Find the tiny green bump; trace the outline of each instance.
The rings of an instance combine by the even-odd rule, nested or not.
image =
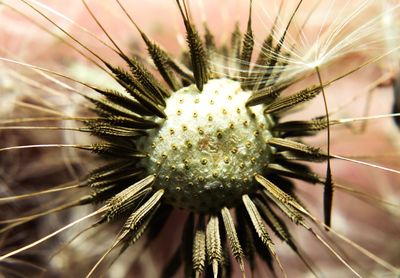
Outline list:
[[[245,144],[246,148],[250,149],[252,145],[253,144],[249,141],[248,140]]]
[[[187,148],[190,148],[188,149],[192,148],[193,144],[189,141],[187,139],[186,144]]]
[[[204,165],[205,165],[209,162],[208,161],[206,158],[202,158],[201,160],[201,164]]]
[[[225,156],[224,159],[224,163],[228,164],[230,160],[229,161],[229,157]]]

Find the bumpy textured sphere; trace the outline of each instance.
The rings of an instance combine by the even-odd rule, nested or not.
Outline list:
[[[255,190],[254,174],[264,172],[265,166],[271,161],[271,149],[266,142],[271,136],[270,129],[272,123],[270,117],[264,115],[262,106],[248,108],[244,105],[252,92],[242,90],[239,82],[227,79],[216,79],[208,82],[201,93],[194,85],[182,89],[176,92],[167,100],[166,112],[167,118],[159,120],[160,128],[150,132],[148,137],[139,146],[145,152],[149,154],[149,159],[144,163],[149,173],[155,173],[158,178],[154,186],[165,189],[165,201],[176,207],[184,208],[198,212],[215,210],[225,206],[232,206],[240,199],[242,194],[249,193]]]

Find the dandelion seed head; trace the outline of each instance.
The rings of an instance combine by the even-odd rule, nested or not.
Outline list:
[[[244,105],[252,92],[242,90],[239,82],[224,78],[209,81],[201,92],[193,85],[183,88],[176,92],[168,99],[165,111],[167,118],[157,120],[160,128],[150,132],[149,136],[143,139],[143,151],[148,153],[149,158],[145,163],[149,173],[157,173],[159,178],[155,186],[166,190],[165,197],[168,202],[178,207],[191,209],[197,211],[208,211],[235,204],[242,194],[253,192],[256,187],[252,177],[256,173],[263,172],[266,165],[271,162],[271,147],[266,144],[267,140],[272,137],[270,130],[273,120],[268,116],[264,116],[262,105],[248,108]]]
[[[173,5],[152,1],[154,10],[147,10],[143,5],[116,1],[111,9],[108,4],[82,1],[97,24],[94,29],[87,23],[83,29],[64,16],[62,11],[53,11],[40,0],[21,0],[33,4],[53,17],[55,23],[47,22],[39,12],[33,15],[46,25],[43,31],[54,31],[61,42],[69,41],[84,48],[82,55],[97,66],[92,72],[77,60],[65,68],[66,57],[50,62],[25,60],[44,68],[43,73],[35,72],[42,83],[26,94],[34,100],[36,91],[58,88],[63,96],[41,97],[37,110],[43,118],[5,120],[1,129],[41,132],[32,144],[7,146],[0,151],[23,151],[32,147],[53,155],[45,161],[35,161],[35,168],[10,174],[10,180],[25,175],[43,176],[40,182],[48,180],[46,173],[50,169],[55,181],[62,181],[56,170],[53,147],[61,147],[60,163],[68,177],[79,182],[68,190],[54,191],[48,199],[44,193],[32,206],[53,225],[39,225],[45,232],[59,225],[61,229],[20,248],[15,245],[0,256],[0,269],[2,261],[34,247],[55,236],[66,241],[79,232],[83,232],[46,266],[51,271],[91,276],[106,271],[112,276],[129,276],[140,262],[148,267],[137,275],[175,277],[182,267],[185,276],[231,277],[230,260],[234,258],[244,277],[249,272],[268,275],[256,262],[258,256],[266,262],[272,275],[279,276],[278,266],[285,277],[301,276],[292,271],[296,266],[286,262],[288,256],[276,239],[280,238],[303,263],[301,274],[313,272],[317,277],[332,272],[321,262],[326,258],[311,253],[316,252],[295,229],[303,229],[337,258],[340,265],[331,271],[337,274],[341,266],[348,268],[346,273],[364,274],[364,270],[352,263],[358,258],[341,251],[336,241],[325,242],[324,224],[316,216],[313,204],[323,205],[325,215],[329,214],[335,188],[334,229],[341,229],[343,234],[362,233],[364,229],[350,224],[348,216],[337,209],[337,203],[347,203],[337,191],[352,192],[352,188],[337,184],[339,173],[332,156],[332,171],[329,163],[330,154],[336,154],[333,145],[339,141],[348,144],[351,136],[329,131],[329,127],[344,122],[336,119],[339,113],[333,109],[332,94],[324,89],[329,86],[328,66],[349,54],[362,54],[386,43],[388,52],[399,46],[392,44],[397,32],[381,33],[396,18],[386,10],[370,18],[365,16],[376,1],[369,0],[349,1],[337,10],[338,1],[314,1],[319,13],[314,9],[312,1],[270,1],[241,1],[233,5],[223,2],[220,10],[212,1],[212,11],[206,11],[208,1],[198,3],[182,0],[176,1],[179,8],[167,13],[165,8]],[[310,118],[302,108],[318,97],[329,93],[324,113],[313,111],[317,118]],[[122,28],[112,28],[106,23],[117,22],[135,29],[148,49],[147,56],[138,41]],[[162,254],[164,269],[154,260],[152,252],[141,252],[164,236],[169,241],[154,245],[157,255]],[[6,231],[14,229],[11,223],[24,224],[17,217],[27,215],[20,208],[14,219],[2,221]],[[41,128],[59,131],[56,144],[46,144],[47,133]],[[161,25],[151,17],[159,10],[168,15],[168,24]],[[364,254],[393,273],[397,273],[395,266],[380,262],[365,251]],[[315,144],[315,135],[328,129],[328,139]],[[320,194],[318,188],[325,187],[324,197],[310,201],[306,194]],[[172,48],[162,37],[163,31],[179,45]],[[58,224],[52,207],[60,205],[56,210],[65,211]],[[91,43],[93,39],[107,48],[109,56]],[[310,78],[317,71],[320,83],[307,85]],[[318,25],[311,36],[306,29],[312,21]],[[398,11],[395,1],[383,1],[391,4],[383,8]],[[243,6],[248,12],[247,25],[242,24]],[[66,216],[80,219],[63,226]],[[358,181],[362,179],[346,164],[346,168]],[[173,20],[182,21],[181,28],[174,28]],[[172,213],[175,209],[184,209],[178,218]],[[226,24],[216,24],[219,13]],[[17,164],[11,153],[8,165]],[[146,235],[143,246],[137,241],[142,235]],[[91,220],[88,227],[74,225]],[[347,76],[343,65],[342,75],[330,83]],[[329,171],[324,174],[318,170],[326,165]],[[349,209],[354,216],[363,209]],[[28,168],[36,158],[23,163]],[[17,195],[0,200],[21,199]],[[99,38],[90,31],[96,29],[100,32]],[[272,24],[259,25],[267,18]],[[125,25],[120,13],[127,15]],[[52,73],[66,82],[50,77]],[[128,37],[132,46],[128,49],[126,43]],[[31,223],[40,217],[33,214]],[[100,6],[105,13],[97,11],[96,6]],[[350,92],[347,87],[337,91]],[[23,126],[25,120],[33,126]],[[380,55],[371,52],[370,58]],[[22,85],[30,85],[26,78]],[[320,275],[318,266],[324,266]],[[53,116],[46,119],[48,111]],[[358,81],[353,87],[361,87]],[[70,267],[79,264],[82,268]],[[184,27],[186,35],[180,33]]]

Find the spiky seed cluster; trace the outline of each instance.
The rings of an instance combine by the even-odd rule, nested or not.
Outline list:
[[[117,82],[125,88],[127,95],[117,91],[94,88],[103,98],[87,97],[99,118],[85,121],[86,127],[81,130],[89,131],[100,139],[100,143],[77,147],[98,153],[106,158],[106,164],[90,173],[82,185],[92,188],[92,194],[81,198],[69,206],[103,202],[107,203],[98,211],[104,213],[98,224],[123,217],[126,221],[113,248],[122,244],[122,250],[136,241],[148,227],[150,240],[156,237],[170,214],[171,207],[192,210],[186,222],[180,247],[163,272],[166,277],[172,276],[180,264],[184,263],[186,276],[199,275],[210,267],[216,276],[220,269],[227,274],[229,267],[229,248],[243,271],[243,263],[246,258],[253,270],[255,252],[271,266],[274,259],[281,266],[274,249],[267,227],[283,240],[302,258],[284,222],[272,207],[278,208],[295,223],[308,229],[302,216],[308,212],[297,202],[293,192],[293,184],[287,177],[303,180],[312,183],[325,183],[298,160],[317,161],[325,160],[327,156],[318,149],[289,138],[312,134],[329,126],[324,117],[307,121],[280,122],[280,115],[317,96],[321,92],[322,86],[312,86],[287,97],[281,97],[281,92],[294,83],[297,78],[281,78],[281,71],[274,71],[277,64],[281,70],[287,62],[279,60],[289,54],[282,52],[286,31],[276,44],[270,35],[266,38],[256,66],[251,68],[247,62],[251,61],[254,42],[250,19],[243,40],[238,28],[233,32],[231,44],[218,49],[208,28],[203,42],[191,21],[186,6],[177,1],[186,27],[190,61],[177,62],[139,30],[148,48],[149,53],[168,88],[161,83],[135,58],[118,53],[127,64],[128,70],[115,67],[103,61]],[[218,54],[245,61],[243,65],[236,65],[240,74],[217,74],[211,61]],[[228,208],[235,208],[237,226]],[[329,201],[332,197],[329,190],[325,197]],[[225,66],[233,66],[227,59]],[[180,258],[179,252],[183,252],[183,262]],[[325,209],[330,214],[330,206]]]
[[[309,121],[279,122],[280,114],[289,110],[317,96],[321,90],[321,86],[313,86],[286,97],[280,97],[281,92],[295,82],[296,78],[280,79],[280,72],[274,72],[275,65],[286,66],[285,62],[279,60],[285,33],[276,46],[268,35],[263,46],[269,52],[261,51],[256,67],[236,65],[240,70],[238,74],[222,76],[214,71],[212,60],[218,53],[226,55],[228,50],[230,57],[250,62],[254,43],[250,18],[245,36],[242,40],[238,26],[233,33],[230,46],[218,49],[207,26],[205,40],[207,51],[194,25],[190,22],[186,6],[178,3],[186,27],[190,58],[182,64],[176,62],[139,30],[149,50],[150,55],[169,88],[165,88],[135,59],[119,54],[127,62],[130,72],[107,64],[116,79],[126,90],[129,98],[117,92],[96,89],[105,99],[88,99],[97,106],[93,109],[101,118],[87,123],[88,128],[105,142],[85,148],[107,156],[112,161],[91,173],[85,183],[93,188],[92,196],[81,199],[81,203],[107,201],[101,223],[130,214],[115,245],[123,244],[124,248],[136,241],[149,226],[149,239],[155,238],[169,214],[169,206],[186,209],[199,214],[196,218],[193,212],[186,221],[180,251],[184,253],[185,272],[190,277],[192,272],[199,275],[210,267],[216,276],[220,270],[226,271],[229,259],[224,237],[228,240],[231,251],[243,271],[245,257],[254,268],[254,250],[271,266],[274,259],[280,264],[265,223],[301,257],[283,221],[271,208],[275,205],[294,222],[308,228],[304,223],[302,213],[307,213],[294,198],[293,185],[286,177],[299,179],[314,183],[325,182],[297,160],[318,161],[326,159],[325,155],[318,149],[287,138],[309,135],[327,127],[324,117]],[[180,262],[179,254],[174,256],[164,271],[164,276],[172,276]],[[237,228],[230,212],[227,208],[236,208]],[[259,71],[266,66],[269,71]],[[233,66],[229,61],[224,66]]]

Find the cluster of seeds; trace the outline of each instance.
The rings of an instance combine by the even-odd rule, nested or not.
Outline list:
[[[300,77],[281,77],[282,69],[288,64],[281,58],[290,55],[282,50],[286,31],[275,45],[272,33],[265,39],[255,67],[250,67],[254,42],[250,13],[248,27],[243,39],[238,28],[233,32],[230,47],[217,48],[212,34],[207,27],[204,41],[199,35],[195,27],[190,21],[186,5],[177,1],[186,28],[189,51],[181,63],[177,62],[148,38],[135,24],[142,36],[155,65],[169,88],[164,87],[138,60],[119,52],[120,57],[128,63],[129,71],[115,67],[103,61],[118,83],[124,87],[129,97],[114,91],[93,88],[105,97],[101,99],[88,98],[95,106],[94,111],[99,115],[99,119],[86,123],[90,131],[104,142],[84,147],[107,157],[110,162],[90,174],[85,184],[92,188],[92,194],[80,200],[80,204],[106,201],[107,205],[100,209],[104,214],[99,223],[129,215],[119,236],[111,249],[123,243],[123,249],[132,244],[149,228],[150,241],[158,234],[169,216],[172,208],[189,210],[190,214],[186,221],[181,245],[164,270],[164,277],[172,277],[180,264],[184,263],[186,276],[198,275],[211,270],[217,277],[220,270],[227,275],[229,256],[227,250],[229,246],[243,273],[246,258],[254,270],[254,255],[250,250],[255,250],[271,267],[273,259],[283,269],[265,224],[280,238],[288,243],[295,253],[304,261],[283,221],[271,207],[275,205],[295,223],[309,229],[302,214],[309,214],[296,200],[293,183],[287,177],[325,185],[325,218],[329,225],[332,194],[332,184],[329,174],[326,180],[313,173],[309,168],[297,161],[324,161],[328,156],[317,149],[290,138],[313,134],[328,127],[325,116],[308,121],[280,122],[280,115],[316,97],[323,89],[323,84],[308,87],[290,96],[281,96],[282,92]],[[221,53],[241,62],[238,73],[218,72],[218,65],[212,63],[214,58]],[[230,211],[232,207],[236,210],[237,229]],[[183,261],[176,262],[182,251]],[[227,61],[225,67],[233,66]],[[222,241],[227,237],[228,245]],[[280,71],[273,71],[279,65]]]
[[[182,240],[175,253],[163,270],[163,277],[172,277],[182,264],[187,277],[213,273],[214,277],[230,275],[230,258],[234,257],[245,277],[245,261],[253,272],[255,268],[255,253],[274,271],[274,262],[284,271],[270,236],[270,231],[287,244],[312,272],[283,219],[287,219],[311,232],[317,239],[323,242],[307,223],[306,219],[317,222],[303,206],[296,195],[293,179],[322,185],[324,189],[324,212],[326,227],[330,226],[333,186],[329,165],[329,140],[327,153],[303,143],[300,138],[329,128],[332,123],[327,113],[317,118],[301,121],[284,121],[282,116],[319,95],[328,84],[319,83],[290,94],[281,94],[288,88],[304,77],[304,72],[295,76],[283,74],[295,45],[285,45],[285,36],[302,0],[298,4],[281,36],[277,40],[275,26],[264,39],[258,56],[253,58],[254,38],[251,21],[251,4],[246,32],[242,34],[237,26],[229,43],[220,47],[216,44],[212,33],[206,24],[203,39],[191,21],[185,1],[176,0],[186,29],[188,50],[178,62],[142,32],[121,4],[117,2],[139,32],[148,49],[148,53],[163,80],[159,81],[138,59],[124,54],[109,35],[113,50],[126,64],[125,69],[114,66],[86,47],[81,45],[102,62],[101,66],[125,91],[110,90],[83,84],[96,92],[98,97],[81,94],[90,102],[94,116],[82,120],[83,125],[76,130],[90,133],[99,139],[95,144],[72,146],[79,149],[93,152],[103,159],[104,165],[92,171],[77,187],[88,187],[91,194],[81,196],[71,203],[30,217],[29,221],[52,212],[87,204],[104,204],[101,208],[85,218],[100,215],[93,227],[122,218],[125,222],[114,243],[99,262],[115,248],[120,247],[122,253],[148,230],[148,243],[157,237],[174,209],[183,209],[188,212],[183,229]],[[317,176],[304,162],[327,162],[328,168],[326,177]],[[2,256],[2,260],[28,248],[28,246]],[[86,6],[100,27],[106,32],[87,5]],[[1,231],[14,228],[12,223]],[[96,269],[97,263],[88,276]]]
[[[208,27],[203,40],[199,35],[195,26],[191,23],[185,1],[177,1],[186,28],[189,51],[182,62],[178,62],[147,37],[132,20],[147,46],[149,54],[163,79],[163,84],[135,57],[127,57],[113,41],[116,53],[126,62],[128,70],[113,66],[91,51],[105,66],[105,70],[125,89],[125,93],[86,85],[102,97],[83,95],[93,105],[92,109],[97,116],[83,121],[85,125],[78,130],[96,135],[100,141],[90,145],[75,145],[80,149],[92,151],[105,158],[106,164],[91,172],[79,186],[91,188],[91,194],[80,198],[58,210],[80,205],[106,203],[95,214],[102,214],[96,225],[125,217],[126,221],[110,251],[122,244],[122,251],[137,241],[148,227],[150,240],[155,238],[170,215],[171,207],[190,211],[184,228],[182,244],[164,271],[164,277],[173,276],[181,262],[177,264],[176,259],[180,252],[185,252],[183,262],[187,275],[200,274],[211,270],[216,278],[220,269],[227,276],[229,256],[228,246],[243,272],[246,258],[254,270],[254,250],[271,266],[274,259],[283,271],[265,224],[282,239],[301,257],[283,221],[271,208],[274,204],[295,223],[309,229],[302,218],[306,210],[295,200],[293,183],[287,177],[314,183],[325,183],[325,212],[329,219],[332,194],[331,185],[297,160],[314,161],[325,160],[327,156],[317,149],[289,138],[312,134],[328,126],[325,117],[308,121],[281,122],[279,115],[317,96],[323,88],[322,84],[310,87],[289,96],[281,97],[281,93],[299,78],[281,78],[282,69],[288,64],[281,58],[290,55],[282,49],[286,31],[278,42],[274,42],[273,33],[266,37],[255,66],[250,68],[254,43],[250,12],[246,34],[242,36],[238,26],[232,34],[231,44],[218,48]],[[236,65],[239,71],[221,73],[213,62],[219,54],[242,62]],[[231,208],[236,210],[237,226],[232,215]],[[0,260],[15,254],[18,250],[3,256]],[[233,67],[228,58],[224,67]],[[281,70],[274,72],[276,65]]]

